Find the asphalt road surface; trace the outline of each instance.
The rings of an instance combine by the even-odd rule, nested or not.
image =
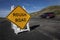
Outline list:
[[[14,32],[14,31],[11,27],[11,23],[7,20],[4,19],[0,20],[0,40],[60,40],[60,19],[59,18],[51,19],[45,19],[37,18],[33,18],[28,22],[30,23],[30,27],[31,31],[29,32],[23,32],[16,35]]]

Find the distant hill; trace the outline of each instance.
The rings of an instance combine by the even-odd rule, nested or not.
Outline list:
[[[0,17],[0,19],[7,19],[4,17]]]
[[[49,12],[53,12],[57,15],[60,15],[60,6],[49,6],[37,12],[31,13],[31,16],[38,16],[42,14],[43,13]]]

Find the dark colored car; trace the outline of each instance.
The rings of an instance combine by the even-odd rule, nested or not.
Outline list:
[[[48,12],[50,13],[45,13],[39,16],[42,18],[54,18],[55,16],[54,12]]]

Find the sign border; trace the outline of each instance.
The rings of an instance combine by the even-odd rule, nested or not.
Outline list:
[[[21,29],[24,29],[26,25],[25,24],[24,28],[22,28],[15,23],[9,19],[8,18],[9,15],[18,7],[19,7],[29,15],[30,15],[26,10],[22,8],[22,7],[18,5],[18,6],[13,9],[6,17],[9,21],[13,23],[18,27]],[[27,24],[29,20],[26,22],[26,24]],[[31,16],[28,18],[30,19],[31,17]]]

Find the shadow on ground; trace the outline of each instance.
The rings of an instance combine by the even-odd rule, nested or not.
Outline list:
[[[40,26],[41,25],[32,25],[34,26],[30,27],[30,30],[33,30]]]

